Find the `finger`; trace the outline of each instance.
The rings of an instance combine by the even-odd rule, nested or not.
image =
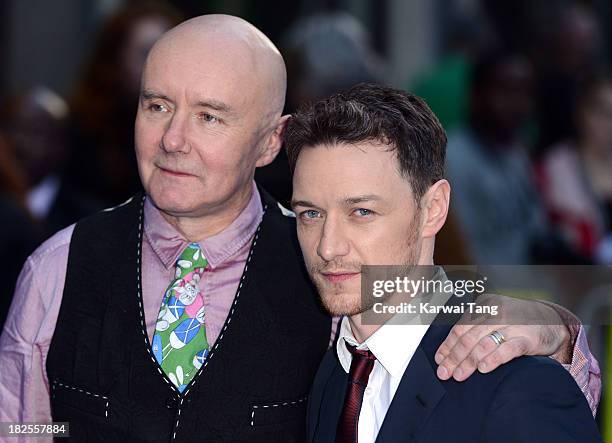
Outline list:
[[[453,326],[449,333],[449,334],[439,347],[436,353],[434,358],[436,363],[439,364],[448,356],[452,349],[456,344],[460,337],[470,330],[474,325],[462,324],[457,323]]]
[[[479,363],[485,359],[490,354],[496,350],[498,346],[489,333],[480,339],[469,355],[458,366],[454,371],[452,375],[456,381],[463,381],[471,376],[478,367]],[[503,334],[504,329],[496,329]]]
[[[445,380],[451,377],[456,368],[472,351],[484,334],[486,335],[491,326],[483,325],[472,325],[472,327],[466,330],[460,327],[459,332],[464,331],[456,340],[446,356],[439,365],[437,372],[439,378]]]
[[[508,340],[500,345],[492,352],[482,359],[478,365],[478,370],[482,373],[487,373],[492,371],[501,365],[506,363],[513,359],[527,354],[529,349],[529,341],[523,337],[516,337]]]

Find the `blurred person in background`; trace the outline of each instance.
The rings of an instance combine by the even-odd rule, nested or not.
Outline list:
[[[287,108],[292,112],[304,103],[317,101],[341,90],[362,82],[384,83],[385,75],[383,62],[372,46],[368,30],[355,17],[343,12],[332,12],[314,15],[299,21],[288,30],[284,40],[284,54],[288,67],[288,81]]]
[[[438,117],[444,128],[449,131],[465,123],[468,115],[469,88],[471,71],[474,61],[487,45],[491,45],[495,38],[494,34],[483,17],[457,17],[453,25],[443,54],[439,61],[418,76],[409,89],[418,96],[423,98]]]
[[[553,8],[548,14],[548,21],[540,23],[532,57],[536,71],[536,85],[535,89],[536,107],[536,116],[539,132],[537,147],[540,150],[548,148],[561,141],[575,137],[575,129],[574,118],[575,98],[580,85],[596,71],[600,62],[601,45],[599,24],[592,10],[585,5],[574,2],[568,2],[557,8]]]
[[[31,215],[38,223],[41,233],[45,238],[83,217],[102,209],[102,205],[65,181],[63,174],[69,151],[66,129],[69,112],[66,102],[54,92],[44,87],[38,87],[11,99],[1,108],[0,117],[9,144],[20,167],[25,173],[24,181],[26,186],[25,203]]]
[[[498,49],[493,49],[483,54],[475,65],[471,79],[470,102],[470,116],[466,125],[450,134],[448,144],[447,173],[453,188],[454,200],[451,205],[457,216],[476,264],[528,264],[553,260],[557,262],[568,260],[565,249],[551,232],[535,187],[531,162],[520,133],[531,112],[532,104],[533,69],[527,58],[520,54]]]
[[[465,124],[468,116],[469,89],[471,72],[476,58],[485,48],[496,40],[493,30],[483,16],[459,16],[454,22],[443,54],[439,61],[418,76],[409,90],[423,98],[439,119],[446,131],[450,131]],[[445,224],[439,232],[436,240],[435,259],[436,263],[457,265],[474,263],[467,246],[455,213],[451,207]]]
[[[576,137],[559,142],[547,150],[541,162],[541,182],[543,195],[551,218],[571,245],[579,252],[599,262],[612,263],[612,77],[607,75],[597,77],[587,83],[579,96],[575,116],[577,131]]]
[[[107,205],[114,205],[124,201],[140,188],[134,152],[134,142],[133,123],[135,119],[138,100],[140,76],[147,53],[155,41],[167,30],[180,22],[180,16],[171,6],[160,2],[135,2],[118,9],[101,27],[91,56],[85,65],[82,77],[76,87],[70,104],[73,115],[73,151],[68,173],[70,180],[81,189],[88,192]]]
[[[361,82],[384,82],[384,64],[373,49],[367,29],[355,17],[343,12],[330,12],[313,15],[298,21],[289,28],[282,39],[281,49],[287,65],[288,81],[286,111],[292,112],[303,103],[320,100],[339,90],[349,87]],[[285,152],[282,150],[275,161],[270,165],[257,171],[256,178],[276,199],[285,204],[289,202],[292,191],[291,181]]]
[[[0,218],[2,222],[2,228],[0,232],[0,331],[4,323],[12,298],[16,281],[22,266],[27,257],[38,245],[40,238],[40,234],[25,206],[26,182],[25,176],[8,145],[6,138],[0,130]]]

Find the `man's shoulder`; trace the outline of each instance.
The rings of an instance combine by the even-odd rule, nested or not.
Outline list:
[[[486,414],[485,424],[483,434],[496,437],[496,441],[568,441],[597,442],[601,440],[587,400],[570,374],[557,362],[547,357],[524,356],[516,359],[488,374],[480,374],[483,385],[489,378],[496,378],[487,390],[490,394],[489,401],[484,403],[482,412]]]
[[[577,405],[584,403],[585,411],[590,411],[583,394],[576,383],[567,370],[554,360],[548,357],[522,356],[507,363],[488,373],[481,373],[477,371],[466,380],[462,382],[457,382],[452,379],[442,382],[447,392],[459,402],[472,403],[475,398],[479,399],[478,403],[484,409],[495,410],[500,404],[513,403],[520,405],[527,405],[535,411],[541,408],[546,408],[558,403]]]
[[[54,263],[59,257],[67,256],[73,232],[74,232],[75,224],[71,224],[71,225],[59,231],[43,242],[30,256],[29,260],[33,262],[37,267],[46,263]]]
[[[549,357],[531,356],[522,356],[511,361],[495,370],[491,374],[497,373],[496,375],[499,382],[500,390],[512,392],[514,389],[518,389],[528,395],[531,393],[548,391],[557,395],[564,392],[574,394],[580,398],[584,397],[570,373],[557,362]]]
[[[46,240],[31,254],[30,259],[35,265],[43,265],[47,262],[52,262],[57,259],[68,255],[75,228],[79,225],[86,225],[103,226],[111,221],[116,215],[120,215],[128,205],[135,197],[118,206],[112,207],[90,215],[77,222],[72,224],[56,233]]]
[[[257,191],[259,194],[263,205],[266,212],[276,215],[282,221],[291,223],[295,221],[295,213],[286,207],[262,187],[259,184],[257,187]]]

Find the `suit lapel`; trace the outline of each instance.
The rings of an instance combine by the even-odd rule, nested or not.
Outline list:
[[[344,399],[347,387],[348,376],[342,368],[336,357],[336,362],[325,385],[322,396],[318,415],[315,419],[315,429],[313,435],[313,442],[326,442],[335,441],[336,430],[338,422],[344,403]]]
[[[386,415],[376,441],[378,443],[397,442],[399,438],[416,438],[420,430],[446,392],[436,375],[421,344],[417,349],[404,374]]]

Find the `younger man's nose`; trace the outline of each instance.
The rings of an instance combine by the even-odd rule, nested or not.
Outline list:
[[[325,222],[321,234],[317,250],[317,254],[324,260],[329,262],[340,257],[344,257],[348,254],[350,249],[348,240],[344,234],[339,223],[328,218]]]

